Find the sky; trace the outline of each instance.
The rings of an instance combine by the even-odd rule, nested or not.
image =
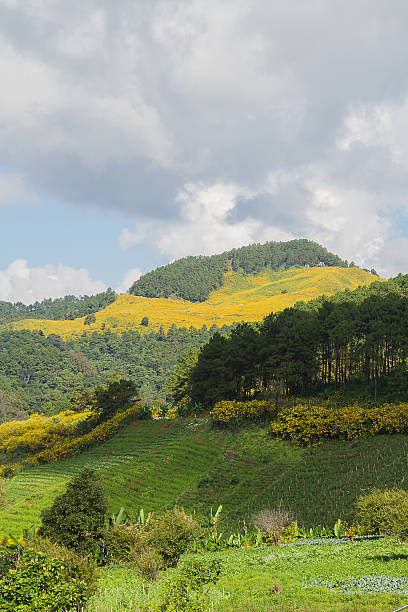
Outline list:
[[[92,294],[109,287],[124,292],[141,274],[182,256],[215,253],[255,242],[301,238],[315,240],[342,257],[389,277],[408,269],[408,2],[397,0],[167,0],[0,0],[0,300],[31,302],[47,297]]]

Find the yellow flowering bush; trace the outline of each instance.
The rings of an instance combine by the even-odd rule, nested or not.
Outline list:
[[[54,440],[51,446],[45,448],[39,452],[20,461],[11,465],[4,465],[0,467],[0,477],[6,474],[10,469],[14,471],[20,467],[27,465],[38,465],[44,463],[52,463],[67,457],[73,456],[86,449],[96,443],[104,442],[115,434],[119,428],[132,421],[136,418],[140,407],[139,405],[134,405],[129,408],[115,415],[110,419],[99,424],[95,427],[89,433],[79,436],[63,439]]]
[[[73,435],[78,425],[83,422],[91,420],[96,417],[95,413],[91,411],[87,411],[78,413],[69,410],[50,417],[42,415],[34,414],[24,421],[12,421],[4,423],[0,425],[0,452],[10,455],[17,453],[32,452],[51,446],[57,442]]]
[[[341,407],[326,405],[298,404],[280,410],[278,417],[269,427],[269,433],[280,439],[289,439],[297,446],[316,446],[325,440],[334,438],[350,440],[364,436],[386,433],[408,433],[408,403],[391,404],[387,403],[380,406],[368,408],[356,403]]]
[[[274,416],[276,412],[276,405],[263,400],[253,400],[245,402],[223,400],[216,403],[213,410],[212,417],[213,421],[224,424],[232,422],[236,422],[242,420],[259,420],[268,416],[270,417]]]

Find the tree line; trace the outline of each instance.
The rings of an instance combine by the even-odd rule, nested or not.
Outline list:
[[[263,392],[274,387],[284,393],[301,394],[309,393],[328,385],[343,389],[352,382],[373,383],[376,391],[377,382],[398,371],[402,382],[405,380],[408,352],[408,275],[400,275],[387,283],[375,283],[369,287],[339,293],[331,298],[321,297],[309,303],[300,303],[281,312],[267,316],[261,324],[241,323],[226,338],[216,333],[201,350],[196,361],[188,374],[188,385],[183,385],[193,402],[199,402],[208,408],[221,399],[249,399],[255,390]]]
[[[4,301],[0,301],[0,324],[18,320],[30,318],[60,320],[65,320],[72,319],[97,312],[115,301],[116,297],[116,293],[111,289],[105,291],[92,296],[83,296],[79,297],[72,295],[68,295],[62,298],[49,299],[45,299],[40,302],[37,301],[30,305],[26,305],[20,302],[13,303]]]

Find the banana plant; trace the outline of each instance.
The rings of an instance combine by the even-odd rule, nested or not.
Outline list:
[[[153,516],[153,512],[149,512],[146,516],[144,510],[142,507],[139,512],[136,522],[139,526],[141,530],[143,530],[147,527],[151,520]]]
[[[116,515],[113,513],[109,516],[109,527],[117,527],[124,523],[126,519],[124,506],[123,508],[122,506],[119,511]]]
[[[23,531],[23,536],[24,542],[28,542],[34,539],[36,534],[36,529],[35,525],[32,525],[28,528],[24,528]]]
[[[337,519],[337,520],[334,526],[333,530],[336,538],[340,538],[344,531],[344,525],[341,520],[342,519]]]
[[[210,527],[212,531],[216,531],[217,527],[219,521],[223,506],[219,505],[216,512],[214,514],[213,509],[211,506],[208,518],[209,526]]]

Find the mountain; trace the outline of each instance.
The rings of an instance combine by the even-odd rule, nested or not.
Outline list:
[[[177,297],[194,302],[201,302],[209,299],[211,292],[223,286],[226,281],[226,273],[231,271],[240,273],[244,275],[261,275],[265,270],[272,271],[286,270],[293,267],[316,266],[321,265],[343,267],[348,267],[348,263],[342,260],[317,243],[304,239],[300,239],[287,242],[268,242],[264,244],[254,244],[235,249],[211,256],[186,257],[156,269],[144,275],[134,282],[129,291],[132,295],[157,298]]]

